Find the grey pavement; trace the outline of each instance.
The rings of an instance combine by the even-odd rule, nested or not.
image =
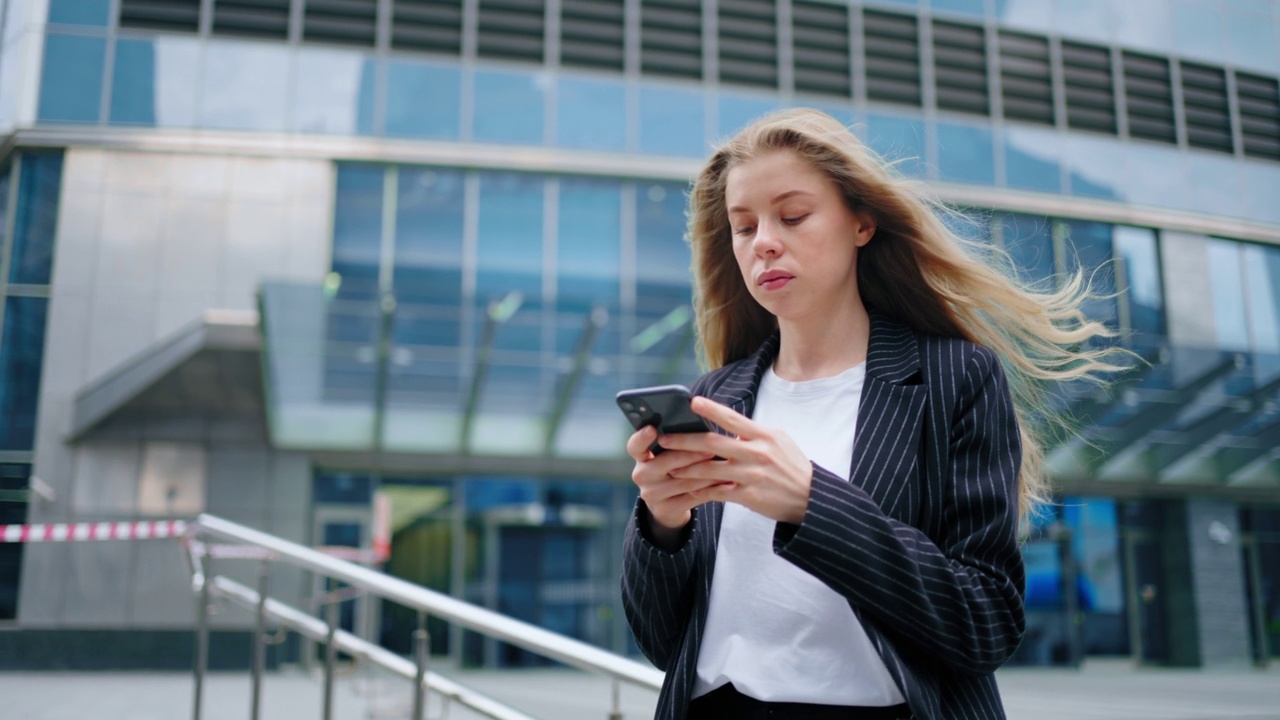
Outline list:
[[[1006,668],[998,674],[1009,720],[1280,720],[1280,663],[1268,669],[1190,670],[1136,669],[1124,661],[1090,662],[1080,670]],[[0,673],[0,720],[170,720],[192,718],[192,678],[187,673]],[[474,671],[449,672],[440,668],[447,676],[543,720],[606,720],[611,696],[609,681],[572,670]],[[409,718],[411,699],[407,683],[389,675],[356,668],[336,683],[334,720],[388,720]],[[319,673],[287,668],[265,676],[261,720],[320,719],[322,684]],[[207,680],[203,720],[248,720],[251,682],[247,673],[213,673]],[[620,693],[625,719],[651,718],[656,693],[625,686]],[[456,720],[471,720],[478,716],[454,706],[446,717]],[[430,698],[428,718],[441,718],[439,698]]]

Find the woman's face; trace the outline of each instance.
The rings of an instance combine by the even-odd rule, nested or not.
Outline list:
[[[856,250],[870,240],[876,228],[868,219],[850,210],[831,179],[791,152],[783,150],[759,156],[732,168],[727,174],[725,195],[735,257],[745,283],[758,303],[781,320],[829,312],[832,307],[853,307],[857,301]]]

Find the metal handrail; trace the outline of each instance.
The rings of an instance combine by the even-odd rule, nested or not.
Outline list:
[[[591,645],[462,601],[446,595],[353,563],[331,557],[321,552],[209,514],[201,514],[188,528],[189,538],[204,536],[256,547],[267,552],[272,560],[307,569],[322,576],[339,580],[373,595],[402,605],[583,670],[608,676],[612,679],[614,706],[611,717],[621,717],[618,706],[619,684],[624,681],[656,692],[664,679],[660,671]],[[243,604],[254,595],[254,606],[260,614],[283,613],[287,607],[265,598],[265,590],[259,594],[221,577],[208,582],[196,558],[192,557],[192,571],[196,589],[227,596]],[[334,645],[343,646],[331,621],[323,632],[325,622],[310,617],[305,634],[324,632],[334,634]],[[377,657],[390,661],[394,656],[400,664],[407,662],[379,648]],[[374,660],[375,653],[363,653]]]

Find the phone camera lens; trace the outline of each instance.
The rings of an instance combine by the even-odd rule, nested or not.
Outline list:
[[[620,407],[625,411],[630,411],[634,409],[634,405],[629,401],[624,400],[619,403]]]
[[[639,413],[632,411],[627,413],[629,419],[630,419],[634,422],[639,422],[642,417]]]
[[[648,409],[643,403],[638,406],[638,408],[639,412],[644,413],[648,413]]]

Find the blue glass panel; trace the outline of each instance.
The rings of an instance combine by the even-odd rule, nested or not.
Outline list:
[[[1209,279],[1211,286],[1215,332],[1218,347],[1227,350],[1249,350],[1249,344],[1244,286],[1245,276],[1242,265],[1241,245],[1236,242],[1209,238],[1207,247]]]
[[[34,448],[35,431],[48,305],[48,299],[31,297],[9,297],[5,299],[3,333],[0,337],[0,418],[4,418],[4,423],[0,424],[0,450],[28,451]]]
[[[653,87],[640,87],[640,123],[639,134],[640,150],[645,153],[679,156],[702,157],[707,153],[704,97],[701,91]]]
[[[685,186],[673,183],[640,184],[637,189],[636,276],[636,314],[637,332],[641,333],[678,308],[687,308],[691,303],[691,252],[685,237]],[[690,325],[686,325],[667,332],[651,344],[646,340],[647,348],[633,348],[662,359],[677,351],[686,338]],[[632,338],[624,338],[624,351],[632,344]]]
[[[1078,134],[1068,134],[1065,139],[1066,147],[1062,159],[1068,170],[1069,192],[1076,195],[1120,200],[1123,177],[1117,168],[1122,167],[1126,153],[1126,146],[1117,139],[1088,137]]]
[[[1223,25],[1224,17],[1213,0],[1178,0],[1171,4],[1173,40],[1180,56],[1221,63],[1226,58],[1223,43],[1224,30]]]
[[[1174,51],[1171,8],[1169,0],[1125,0],[1111,3],[1111,10],[1115,24],[1115,39],[1121,45],[1127,48],[1145,49],[1163,53]]]
[[[50,0],[48,22],[56,23],[105,27],[109,21],[111,0]]]
[[[1122,262],[1130,328],[1136,332],[1152,335],[1163,335],[1165,331],[1164,304],[1157,247],[1156,233],[1152,230],[1118,225],[1114,230],[1115,256]]]
[[[557,303],[560,308],[585,309],[595,304],[616,304],[619,298],[621,199],[617,181],[566,179],[560,183],[559,210],[559,229],[557,241]]]
[[[542,176],[505,173],[486,173],[481,175],[479,199],[477,297],[482,306],[491,299],[503,297],[513,289],[523,293],[526,303],[535,302],[540,298],[543,255],[543,180]]]
[[[109,115],[109,122],[116,124],[132,124],[167,127],[194,127],[200,63],[200,40],[173,36],[145,40],[118,39],[116,45]]]
[[[290,93],[290,50],[286,47],[254,43],[218,41],[208,44],[202,87],[199,122],[202,127],[235,130],[284,131],[286,127],[286,109]]]
[[[1246,161],[1238,165],[1243,177],[1244,194],[1246,198],[1246,216],[1251,219],[1280,224],[1280,204],[1274,199],[1280,196],[1280,167],[1273,163],[1266,163],[1254,161]]]
[[[878,113],[869,113],[867,117],[866,141],[869,146],[888,161],[893,162],[898,171],[909,176],[921,177],[925,176],[925,129],[922,121]]]
[[[917,8],[920,4],[920,0],[868,0],[867,5],[881,5],[897,7]]]
[[[1255,70],[1274,75],[1280,71],[1280,49],[1278,49],[1276,25],[1268,17],[1229,15],[1226,20],[1228,35],[1227,47],[1229,51],[1228,62],[1241,68]]]
[[[1188,190],[1185,202],[1178,202],[1179,198],[1173,196],[1160,204],[1165,206],[1233,217],[1238,217],[1244,213],[1246,204],[1241,184],[1242,180],[1238,162],[1228,156],[1191,150],[1185,154],[1186,169],[1181,175],[1185,180]]]
[[[1100,223],[1069,221],[1065,223],[1067,231],[1065,241],[1065,265],[1068,272],[1082,271],[1095,296],[1084,303],[1082,308],[1088,318],[1100,321],[1112,328],[1118,328],[1118,312],[1116,300],[1116,285],[1113,260],[1112,226]]]
[[[781,106],[774,100],[748,96],[741,96],[721,93],[718,99],[718,134],[723,140],[731,137],[753,121]]]
[[[464,503],[469,513],[479,513],[489,508],[536,502],[539,498],[539,482],[522,478],[472,477],[465,480],[463,484],[464,492]]]
[[[1026,30],[1041,31],[1046,32],[1053,29],[1054,7],[1054,0],[995,0],[995,9],[998,22],[1004,26]]]
[[[544,138],[544,81],[532,73],[503,72],[478,70],[474,76],[475,105],[473,135],[475,140],[534,145],[542,145]]]
[[[2,543],[0,547],[0,620],[11,620],[16,617],[16,612],[24,543]],[[31,465],[23,463],[2,463],[0,467],[0,490],[19,491],[28,489],[31,472]],[[27,502],[0,502],[0,525],[22,524],[27,521]]]
[[[990,185],[995,184],[994,159],[994,143],[991,129],[939,122],[937,126],[939,172],[942,180]]]
[[[852,104],[834,104],[818,100],[813,102],[803,101],[798,101],[794,106],[801,107],[810,107],[814,109],[819,110],[829,115],[850,129],[854,129],[855,119]]]
[[[1248,280],[1247,285],[1250,321],[1255,351],[1274,354],[1280,353],[1280,248],[1246,244],[1244,248]]]
[[[403,301],[436,304],[458,305],[462,292],[463,220],[465,201],[465,175],[462,171],[426,168],[401,168],[398,181],[395,252],[393,280],[397,297]]]
[[[958,14],[962,14],[981,18],[985,16],[985,0],[930,0],[930,8],[935,11],[949,12]]]
[[[303,48],[298,51],[291,124],[293,130],[309,133],[360,134],[368,135],[373,133],[373,118],[377,63],[374,59],[356,51]]]
[[[1110,42],[1112,25],[1110,11],[1111,0],[1058,0],[1055,4],[1055,28],[1065,36],[1086,39],[1104,43]]]
[[[1006,182],[1009,187],[1028,190],[1059,193],[1062,189],[1060,158],[1062,145],[1056,132],[1037,129],[1006,127],[1004,134]]]
[[[1123,185],[1125,198],[1133,202],[1168,207],[1182,208],[1187,204],[1188,182],[1184,153],[1173,147],[1167,147],[1151,143],[1134,142],[1125,147],[1127,158]],[[1119,176],[1120,163],[1116,162],[1115,175]]]
[[[9,277],[11,283],[44,285],[50,283],[62,166],[62,154],[30,154],[22,156]]]
[[[1009,214],[1001,217],[1001,230],[1002,246],[1010,256],[1021,280],[1046,290],[1055,288],[1056,264],[1053,245],[1052,223],[1048,218],[1025,215]]]
[[[390,61],[387,68],[386,134],[395,137],[414,137],[451,139],[459,137],[462,75],[457,66],[422,62]]]
[[[38,115],[40,121],[97,123],[99,116],[105,59],[106,41],[100,38],[64,35],[50,32],[46,35]]]
[[[367,505],[371,503],[375,482],[369,475],[338,472],[317,472],[313,482],[313,502],[317,504],[344,504]],[[331,536],[328,529],[342,527],[330,524],[326,526],[325,544],[359,547],[360,539],[358,531],[354,537],[337,533]]]
[[[380,166],[352,165],[339,165],[336,188],[332,269],[342,276],[342,292],[344,296],[369,296],[376,289],[379,273],[381,249],[383,193],[385,170]]]
[[[556,144],[566,147],[612,151],[626,150],[627,113],[626,108],[626,87],[616,82],[560,76],[558,87]]]

